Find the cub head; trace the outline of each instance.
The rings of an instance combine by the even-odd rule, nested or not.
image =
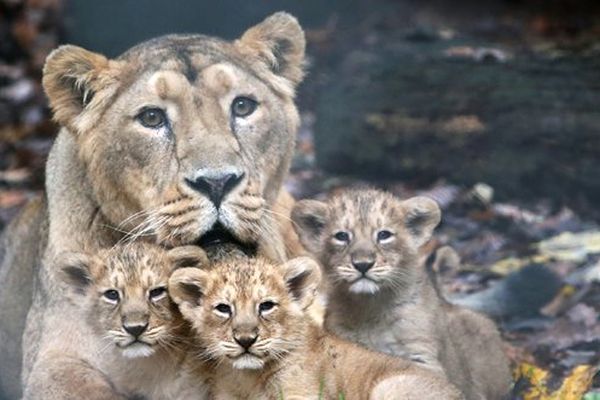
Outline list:
[[[292,212],[292,219],[297,232],[304,247],[321,261],[329,278],[329,282],[336,288],[356,293],[373,294],[382,289],[401,289],[412,283],[417,272],[419,247],[430,239],[433,230],[440,221],[441,212],[437,204],[433,200],[423,197],[416,197],[402,201],[385,192],[373,190],[346,191],[332,198],[328,203],[311,200],[306,200],[298,202]]]
[[[203,238],[205,242],[229,240],[252,246],[272,230],[272,213],[266,212],[276,199],[291,160],[299,117],[293,100],[295,88],[302,79],[305,47],[304,33],[295,18],[285,13],[276,13],[231,42],[200,35],[169,35],[141,43],[114,60],[75,46],[62,46],[50,54],[45,65],[43,83],[55,120],[69,132],[86,172],[94,200],[109,223],[132,236],[156,235],[160,242],[176,245],[193,243]]]
[[[169,289],[174,301],[178,303],[184,318],[190,321],[196,332],[196,337],[204,353],[205,358],[229,365],[236,369],[261,369],[268,364],[280,360],[302,343],[307,325],[311,320],[306,311],[314,299],[320,282],[320,271],[317,263],[308,257],[292,259],[282,266],[272,264],[262,259],[251,259],[215,265],[210,271],[193,268],[177,269],[170,278]]]
[[[206,257],[203,251],[196,247],[187,246],[167,251],[155,246],[138,243],[127,246],[118,246],[109,250],[104,250],[92,256],[78,253],[64,253],[58,256],[62,280],[69,285],[68,295],[83,308],[88,321],[99,336],[122,351],[123,356],[131,358],[151,356],[158,349],[172,349],[178,340],[178,333],[184,324],[177,307],[168,296],[167,283],[172,270],[177,267],[203,262]]]

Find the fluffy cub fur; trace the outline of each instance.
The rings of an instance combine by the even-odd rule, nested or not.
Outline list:
[[[167,286],[169,275],[174,268],[184,265],[190,257],[194,256],[194,247],[180,247],[168,252],[156,246],[139,243],[127,246],[117,246],[109,250],[104,250],[92,256],[79,253],[63,253],[56,262],[61,266],[62,277],[71,289],[66,294],[72,302],[78,305],[81,315],[80,323],[89,325],[94,333],[93,338],[87,338],[94,342],[97,351],[91,365],[105,376],[119,394],[129,398],[134,395],[149,399],[201,399],[206,397],[205,386],[201,378],[189,382],[181,372],[185,359],[188,339],[188,327],[177,308],[168,295]],[[96,388],[79,381],[79,389],[83,394]],[[72,379],[68,375],[63,379]]]
[[[434,201],[423,197],[417,197],[402,201],[384,192],[371,190],[345,192],[331,198],[327,203],[311,200],[298,202],[291,215],[302,243],[321,263],[328,278],[328,307],[325,324],[326,328],[347,339],[360,343],[371,349],[413,360],[433,370],[442,372],[470,399],[501,399],[510,389],[510,375],[507,358],[503,352],[501,339],[493,322],[485,317],[469,310],[451,305],[439,296],[421,261],[419,249],[430,237],[441,216],[440,209]]]
[[[263,259],[239,259],[218,262],[208,269],[184,268],[175,271],[169,281],[169,291],[185,318],[191,322],[200,351],[197,363],[202,374],[210,372],[212,385],[212,395],[216,399],[337,399],[342,395],[347,399],[460,399],[460,393],[442,377],[424,369],[414,363],[372,352],[328,334],[315,324],[307,311],[315,296],[320,283],[320,270],[316,262],[306,257],[294,259],[278,266]]]

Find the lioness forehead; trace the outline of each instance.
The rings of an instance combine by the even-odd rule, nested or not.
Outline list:
[[[250,67],[246,64],[241,56],[229,42],[212,37],[191,34],[189,35],[169,35],[160,37],[138,44],[121,55],[118,60],[129,62],[135,64],[137,75],[148,72],[164,70],[173,70],[181,73],[190,83],[194,83],[203,69],[215,63],[229,63],[250,74],[254,75]]]

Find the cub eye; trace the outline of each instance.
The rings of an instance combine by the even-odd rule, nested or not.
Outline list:
[[[157,300],[161,298],[165,295],[167,291],[165,287],[158,287],[149,291],[149,298],[152,300]]]
[[[232,313],[231,305],[230,307],[229,305],[222,303],[221,303],[216,306],[215,305],[215,310],[216,310],[221,313],[231,315]]]
[[[387,230],[382,230],[377,233],[377,241],[380,242],[388,242],[392,239],[394,235],[391,231]]]
[[[166,124],[167,118],[164,111],[158,108],[147,108],[140,112],[135,118],[145,127],[155,129],[159,128]]]
[[[340,232],[337,232],[333,235],[334,239],[340,242],[347,243],[351,242],[350,241],[350,235],[348,232],[342,231],[338,231]]]
[[[276,303],[272,301],[266,301],[259,304],[259,312],[266,312],[272,310],[276,305]]]
[[[256,108],[258,103],[254,100],[246,97],[238,97],[233,100],[231,107],[232,114],[236,117],[246,117],[253,113]]]
[[[103,294],[104,297],[108,300],[115,303],[119,301],[120,296],[118,291],[113,289],[109,289],[111,290],[106,290]]]

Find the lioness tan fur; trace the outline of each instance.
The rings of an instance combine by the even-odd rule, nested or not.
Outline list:
[[[422,368],[415,363],[369,351],[354,344],[334,337],[315,324],[307,312],[320,286],[320,272],[318,264],[310,258],[300,257],[289,261],[283,265],[278,265],[260,258],[220,261],[204,269],[191,267],[176,270],[169,280],[169,293],[178,304],[183,315],[192,324],[199,349],[197,363],[201,379],[210,373],[211,396],[218,400],[250,399],[254,400],[299,399],[376,399],[462,399],[460,393],[441,376]]]
[[[201,400],[207,397],[207,386],[201,378],[187,379],[183,370],[188,352],[191,352],[189,327],[168,295],[167,286],[170,274],[175,268],[187,265],[190,252],[186,246],[167,251],[155,245],[134,243],[129,245],[119,245],[92,255],[77,253],[60,254],[56,263],[62,268],[62,277],[70,286],[67,296],[78,308],[81,323],[90,325],[94,332],[94,337],[102,351],[98,352],[92,361],[93,366],[105,376],[119,394],[129,398],[136,396],[154,400],[185,399]]]
[[[56,277],[57,267],[51,263],[57,254],[70,251],[92,253],[121,241],[146,239],[172,245],[205,241],[234,240],[274,260],[285,256],[281,227],[287,223],[285,216],[277,221],[276,203],[290,162],[299,118],[293,100],[295,88],[302,78],[305,41],[302,29],[292,15],[276,13],[232,42],[199,35],[171,35],[144,42],[114,60],[75,46],[61,46],[48,57],[42,82],[55,118],[62,127],[49,156],[46,175],[46,192],[41,205],[31,209],[7,228],[2,244],[0,307],[2,314],[0,354],[9,356],[0,363],[0,396],[19,398],[22,386],[19,381],[21,336],[24,324],[22,381],[25,398],[63,399],[76,398],[82,381],[98,388],[85,394],[88,399],[114,398],[110,383],[89,364],[88,356],[95,351],[91,329],[73,318],[75,308],[61,295],[66,286]]]
[[[369,348],[416,361],[431,369],[445,374],[465,395],[467,399],[500,399],[508,393],[511,379],[507,358],[503,352],[501,339],[493,322],[482,315],[450,304],[440,297],[421,260],[419,249],[430,237],[441,216],[440,209],[434,201],[423,197],[417,197],[402,201],[385,192],[370,190],[350,190],[334,196],[326,203],[307,199],[297,203],[291,214],[302,243],[321,263],[328,278],[328,306],[325,321],[326,328],[347,339],[360,343]]]

